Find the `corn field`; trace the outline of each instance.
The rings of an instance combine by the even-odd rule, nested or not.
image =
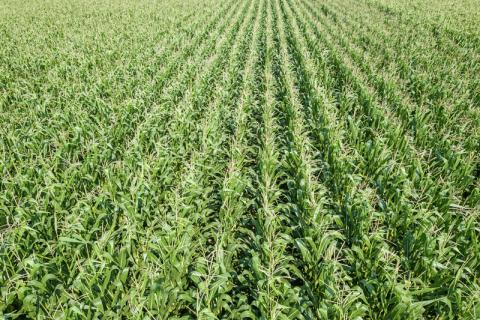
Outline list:
[[[16,319],[480,319],[480,3],[476,0],[190,0],[105,0],[1,0],[0,13],[0,318]]]

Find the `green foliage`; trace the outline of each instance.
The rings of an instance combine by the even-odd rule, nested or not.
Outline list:
[[[6,319],[192,319],[480,319],[480,48],[477,1],[463,0],[453,8],[448,1],[334,0],[123,1],[7,0],[0,3],[0,271],[0,315]]]

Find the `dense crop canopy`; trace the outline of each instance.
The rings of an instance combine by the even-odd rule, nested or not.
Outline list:
[[[0,315],[8,319],[193,319],[479,319],[480,313],[480,3],[474,0],[394,0],[142,0],[138,1],[50,0],[3,0],[0,5]]]

